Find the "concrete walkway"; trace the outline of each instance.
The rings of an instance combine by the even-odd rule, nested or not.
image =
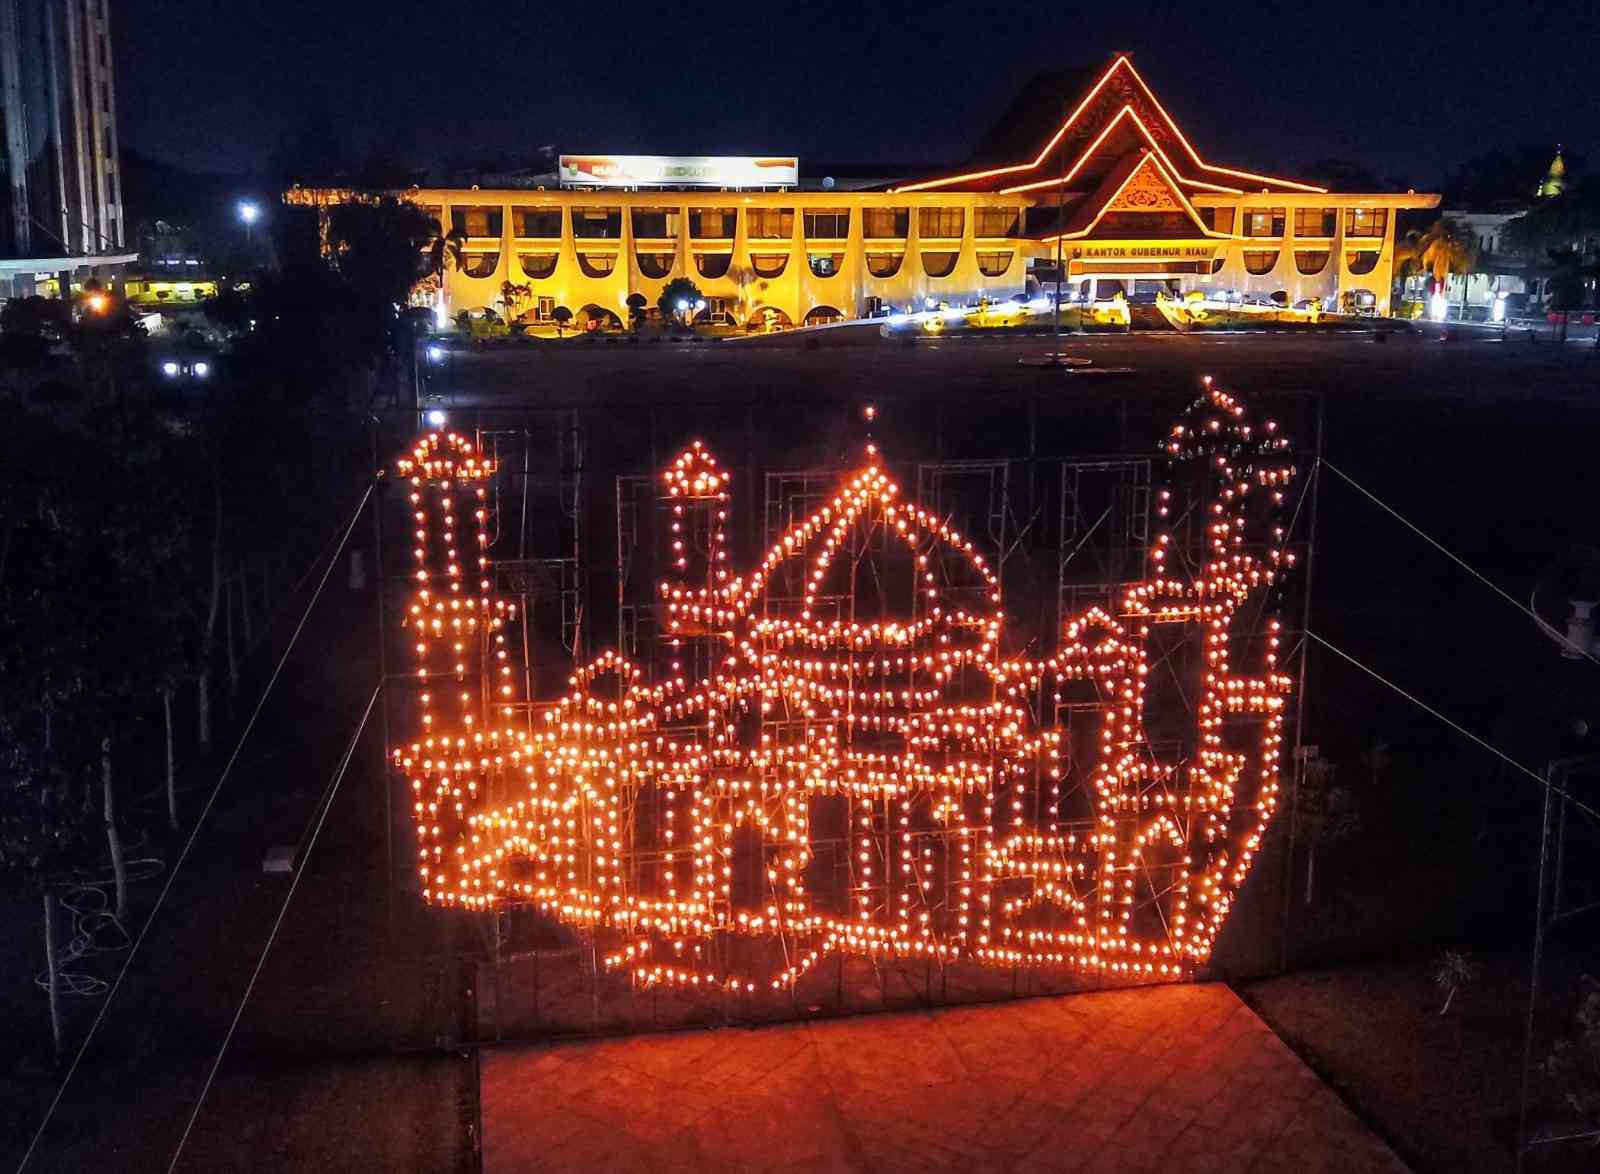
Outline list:
[[[482,1102],[486,1171],[565,1170],[1016,1170],[1098,1172],[1402,1174],[1407,1168],[1226,986],[1208,985],[1155,988],[755,1029],[731,1029],[484,1052]]]

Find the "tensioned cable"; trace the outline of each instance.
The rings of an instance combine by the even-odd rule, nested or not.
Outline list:
[[[1407,518],[1323,457],[1321,463],[1410,530],[1532,620],[1543,631],[1556,637],[1561,643],[1592,663],[1600,664],[1600,660],[1592,652],[1573,643],[1557,632],[1540,616]]]
[[[1562,789],[1555,787],[1547,777],[1514,759],[1484,739],[1473,733],[1384,676],[1308,628],[1305,634],[1355,667],[1359,669],[1516,770],[1526,775],[1595,818],[1600,819],[1600,812]]]
[[[304,874],[327,815],[330,810],[383,685],[381,681],[374,688],[353,734],[339,762],[302,855],[296,863],[293,879],[227,1032],[215,1058],[168,1167],[168,1174],[175,1169],[207,1097],[251,995],[286,916],[300,880]]]
[[[110,989],[17,1168],[19,1174],[25,1169],[118,991],[186,860],[235,763],[302,632],[331,574],[373,491],[373,484],[369,484],[355,510],[342,538],[301,618],[184,845]]]

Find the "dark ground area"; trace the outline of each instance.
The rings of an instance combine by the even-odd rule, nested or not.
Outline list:
[[[859,450],[858,406],[872,400],[884,413],[876,435],[891,460],[1006,456],[1071,454],[1146,451],[1205,375],[1282,417],[1297,442],[1309,443],[1318,396],[1324,400],[1326,456],[1520,599],[1571,544],[1597,542],[1600,358],[1582,348],[1467,340],[1168,336],[1067,340],[1068,352],[1136,371],[1125,378],[1070,376],[1018,366],[1050,346],[1047,340],[887,345],[833,350],[586,346],[454,356],[452,424],[552,420],[571,407],[587,438],[585,530],[594,559],[591,649],[614,639],[614,474],[647,472],[692,436],[704,436],[736,471],[830,465]],[[1516,1112],[1519,975],[1529,941],[1540,791],[1355,670],[1317,651],[1310,660],[1306,735],[1358,796],[1358,831],[1318,848],[1315,899],[1304,903],[1304,843],[1288,868],[1281,819],[1218,946],[1218,972],[1237,979],[1274,972],[1286,950],[1291,969],[1340,966],[1240,988],[1263,1015],[1420,1170],[1504,1169],[1507,1113]],[[381,786],[372,729],[350,770],[187,1149],[183,1169],[455,1169],[471,1164],[474,1095],[472,1064],[450,1046],[470,1032],[474,926],[396,893],[392,934],[386,919]],[[261,876],[265,847],[299,840],[375,680],[371,593],[353,597],[338,574],[28,1169],[164,1169],[270,929],[289,878]],[[1536,769],[1560,751],[1563,719],[1598,696],[1594,665],[1566,663],[1526,620],[1335,478],[1322,482],[1312,628]],[[29,980],[42,962],[35,897],[5,897],[3,1011],[17,1040],[1,1079],[0,1163],[18,1159],[54,1090],[43,999]],[[1467,947],[1487,960],[1482,978],[1441,1021],[1427,964],[1445,946]],[[1600,960],[1569,944],[1550,982],[1569,992]],[[138,854],[174,859],[154,807],[130,820],[151,838]],[[749,552],[758,506],[749,499],[735,558]],[[99,1000],[74,999],[73,1032],[84,1031]],[[1544,1051],[1575,996],[1542,1027]],[[160,886],[159,876],[136,890],[145,909]],[[92,960],[97,974],[113,973],[121,954]],[[215,778],[215,764],[190,776],[196,788]],[[396,856],[410,852],[402,811]],[[1462,1167],[1466,1152],[1499,1156]]]
[[[184,1151],[181,1170],[468,1169],[474,1109],[471,1061],[450,1047],[460,1038],[466,983],[459,980],[454,926],[397,895],[392,927],[385,902],[380,722],[373,719],[362,736],[269,957]],[[290,877],[262,875],[268,847],[305,843],[315,811],[365,708],[376,676],[370,592],[353,593],[335,572],[175,883],[26,1170],[166,1170],[287,893]],[[49,1066],[49,1028],[43,993],[30,983],[43,954],[36,897],[5,897],[6,984],[1,998],[11,1046],[0,1080],[0,1166],[19,1163],[63,1075]],[[167,836],[159,793],[127,820],[147,838],[136,854],[175,861],[183,837]],[[252,661],[258,672],[233,709],[243,718],[280,653],[293,620]],[[211,760],[187,772],[184,815],[197,814],[223,763]],[[68,997],[70,1043],[75,1050],[103,1000]],[[112,980],[126,951],[80,959],[67,969]],[[143,921],[166,878],[163,872],[135,886],[135,918]],[[138,783],[140,791],[159,787],[154,773]],[[234,738],[223,731],[223,760]]]

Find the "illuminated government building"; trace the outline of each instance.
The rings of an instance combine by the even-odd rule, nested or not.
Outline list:
[[[446,272],[444,306],[450,312],[500,306],[504,283],[528,286],[525,317],[543,319],[563,305],[582,321],[626,319],[629,294],[642,294],[652,307],[666,281],[687,275],[700,288],[711,319],[753,329],[874,316],[899,310],[1047,294],[1054,289],[1057,256],[1065,263],[1064,290],[1076,299],[1142,298],[1198,291],[1389,311],[1397,212],[1436,206],[1436,194],[1329,191],[1316,185],[1222,166],[1202,158],[1125,55],[1107,65],[1084,75],[1068,105],[1047,97],[1065,116],[1023,142],[1030,119],[1013,114],[985,144],[989,162],[937,176],[879,180],[861,189],[831,180],[801,182],[795,158],[709,159],[562,155],[558,175],[518,188],[413,188],[403,194],[465,237],[465,264]],[[291,203],[324,205],[348,193],[296,188],[285,197]]]

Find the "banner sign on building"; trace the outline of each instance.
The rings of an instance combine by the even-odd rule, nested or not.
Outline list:
[[[1089,244],[1072,246],[1069,255],[1072,259],[1140,259],[1163,260],[1210,260],[1215,256],[1216,246],[1211,244],[1196,245],[1157,242],[1148,244]]]
[[[621,155],[561,155],[559,159],[559,181],[563,187],[682,187],[749,188],[792,187],[798,185],[798,158],[793,156],[747,157],[680,157]]]

